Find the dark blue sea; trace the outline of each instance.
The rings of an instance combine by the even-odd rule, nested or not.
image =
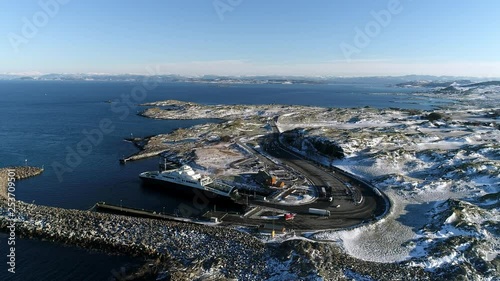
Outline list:
[[[440,100],[423,102],[410,94],[412,90],[380,85],[337,84],[333,85],[235,85],[221,87],[213,84],[179,83],[164,83],[142,92],[135,92],[134,87],[142,85],[135,82],[50,81],[0,81],[0,167],[26,165],[43,166],[45,170],[42,175],[18,182],[16,192],[17,199],[38,204],[77,209],[88,209],[99,201],[159,211],[174,212],[181,200],[162,192],[141,187],[138,175],[141,171],[157,169],[158,159],[148,159],[120,165],[118,160],[137,151],[135,147],[123,139],[131,136],[140,137],[169,132],[175,129],[218,120],[152,120],[137,115],[142,109],[138,103],[170,99],[176,99],[206,104],[294,104],[333,107],[357,107],[368,106],[380,108],[394,107],[420,109],[430,109],[444,102]],[[3,234],[0,238],[0,253],[3,257],[0,264],[0,280],[108,280],[112,275],[111,271],[129,263],[140,263],[140,261],[126,257],[108,255],[36,240],[19,240],[17,247],[17,274],[7,273],[6,256],[7,238]],[[67,163],[67,156],[85,136],[84,131],[88,132],[99,128],[101,121],[106,119],[111,129],[76,166],[57,176],[54,165]],[[131,95],[136,98],[127,100]]]

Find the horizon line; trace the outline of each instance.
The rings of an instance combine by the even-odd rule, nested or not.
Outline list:
[[[389,75],[358,75],[360,76],[352,75],[304,75],[296,74],[298,75],[278,74],[258,74],[254,75],[248,74],[241,75],[235,74],[195,74],[191,75],[174,73],[166,73],[152,74],[128,72],[117,73],[95,72],[35,72],[1,72],[0,75],[4,76],[23,77],[21,76],[36,78],[48,75],[77,75],[100,76],[143,76],[147,77],[160,76],[177,76],[185,78],[200,78],[208,76],[220,77],[241,78],[266,77],[277,77],[292,78],[296,77],[305,78],[324,78],[322,79],[341,78],[399,78],[415,76],[423,76],[439,78],[449,78],[462,79],[466,78],[483,79],[500,79],[500,77],[482,76],[447,75],[447,74],[438,75],[430,74],[411,74]]]

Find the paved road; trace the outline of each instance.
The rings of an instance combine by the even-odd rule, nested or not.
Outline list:
[[[343,228],[359,224],[361,222],[370,220],[384,213],[386,208],[386,201],[380,196],[375,193],[369,186],[353,177],[348,174],[344,174],[340,169],[334,172],[332,168],[325,168],[290,151],[282,146],[279,141],[279,134],[275,126],[273,126],[274,132],[266,137],[265,144],[261,147],[270,155],[278,159],[285,164],[304,175],[316,188],[331,187],[334,199],[332,203],[325,201],[318,200],[309,204],[297,206],[286,206],[268,202],[252,202],[256,205],[266,208],[266,207],[285,210],[289,212],[297,213],[298,215],[293,221],[280,221],[279,223],[285,227],[301,231],[310,230]],[[344,183],[349,183],[352,187],[362,194],[363,200],[358,204],[354,203],[351,196],[345,196],[348,186]],[[309,214],[309,208],[329,209],[330,213],[330,217],[321,217]],[[259,219],[246,218],[242,220],[247,224],[260,225],[267,221]],[[241,217],[234,217],[228,216],[223,219],[229,223],[241,223]]]

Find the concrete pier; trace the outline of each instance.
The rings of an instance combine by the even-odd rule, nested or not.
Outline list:
[[[188,223],[201,224],[205,224],[209,221],[201,221],[188,218],[177,217],[169,215],[147,210],[142,209],[132,208],[124,206],[115,205],[104,202],[99,202],[94,205],[92,209],[99,211],[110,212],[108,213],[118,214],[136,217],[143,218],[148,218],[165,220],[181,222]]]

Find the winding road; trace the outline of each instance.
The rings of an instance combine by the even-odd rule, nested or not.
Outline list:
[[[286,148],[279,140],[280,134],[275,124],[271,124],[274,131],[265,138],[262,147],[266,153],[275,158],[307,178],[318,191],[324,187],[326,189],[331,187],[331,194],[334,202],[319,199],[307,204],[299,205],[284,205],[271,202],[252,202],[252,205],[256,205],[270,210],[279,209],[298,214],[294,220],[279,222],[282,226],[299,231],[311,231],[325,229],[335,229],[351,227],[374,219],[383,215],[389,207],[388,202],[380,192],[376,192],[374,187],[363,181],[335,167],[322,167],[318,164]],[[330,217],[321,217],[309,213],[309,208],[326,209],[330,211]],[[362,201],[356,204],[351,195],[346,195],[353,189],[362,194]],[[263,223],[263,219],[251,218],[244,218],[246,224],[258,225]],[[226,221],[241,222],[241,218],[225,217]]]

